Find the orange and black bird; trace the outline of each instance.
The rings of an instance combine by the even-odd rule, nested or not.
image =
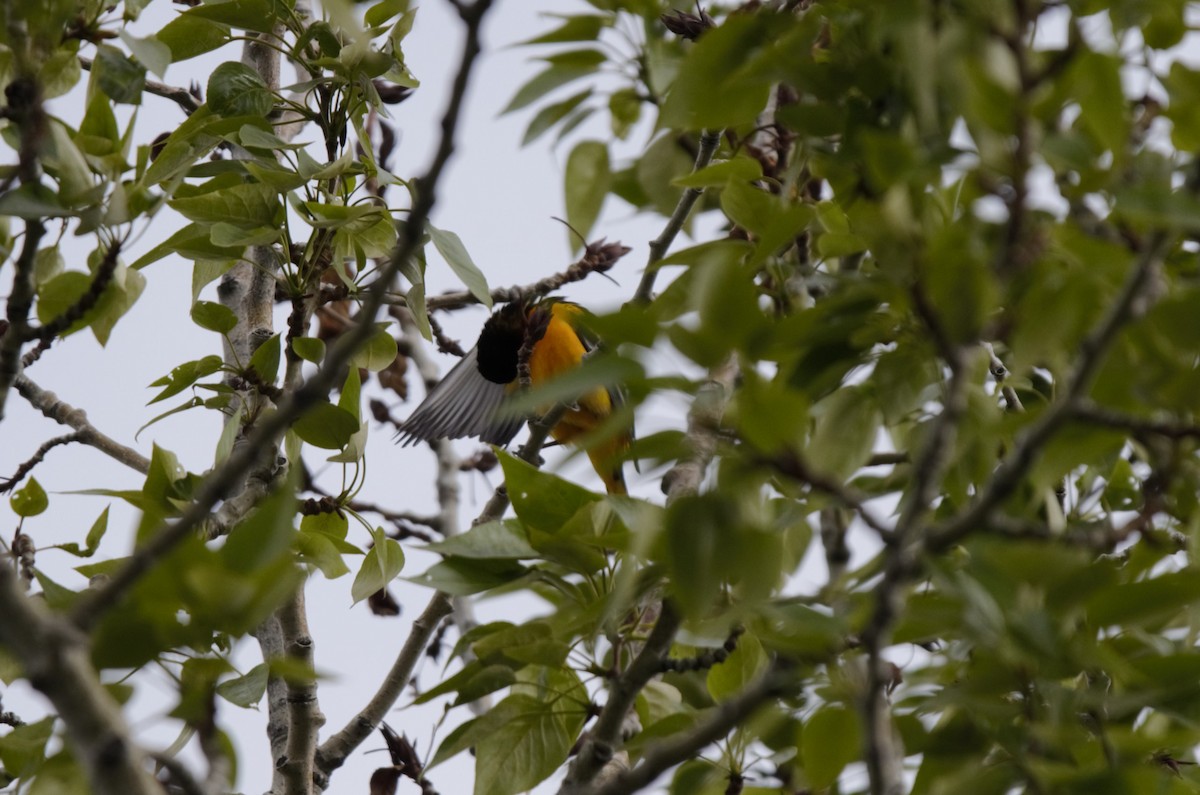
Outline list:
[[[484,325],[476,344],[427,395],[409,418],[399,426],[398,439],[406,446],[418,440],[454,439],[472,436],[501,447],[509,443],[527,419],[501,409],[505,399],[519,389],[518,371],[521,347],[532,344],[528,359],[531,386],[535,387],[578,366],[594,346],[578,324],[585,310],[577,305],[555,298],[546,298],[539,301],[512,301],[493,313]],[[579,397],[565,412],[550,432],[555,441],[570,444],[603,424],[623,402],[617,390],[598,387]],[[621,461],[632,440],[632,429],[592,445],[586,453],[611,494],[627,494]]]

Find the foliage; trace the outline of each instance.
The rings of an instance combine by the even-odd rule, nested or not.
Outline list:
[[[661,479],[669,499],[601,495],[532,466],[540,441],[499,458],[514,515],[495,501],[471,529],[425,545],[442,560],[409,578],[438,592],[360,722],[318,735],[317,680],[296,594],[307,576],[344,577],[350,597],[380,610],[413,542],[375,527],[355,499],[367,454],[363,402],[400,380],[417,331],[435,337],[436,313],[499,299],[456,234],[424,225],[440,164],[420,178],[389,173],[382,109],[417,85],[402,57],[416,11],[404,0],[308,13],[284,0],[195,4],[149,38],[124,31],[143,8],[64,1],[5,11],[0,60],[7,102],[3,132],[17,159],[3,173],[8,318],[0,338],[0,413],[11,389],[37,404],[22,372],[53,340],[88,328],[102,344],[167,256],[194,263],[192,322],[224,339],[226,353],[180,364],[154,384],[170,413],[198,408],[223,414],[213,470],[185,473],[169,450],[155,448],[142,490],[111,494],[140,510],[139,545],[128,556],[104,543],[107,511],[61,551],[96,558],[78,570],[101,580],[78,594],[46,577],[30,539],[49,497],[23,466],[11,504],[20,519],[0,587],[3,679],[26,678],[49,695],[59,715],[0,735],[4,776],[39,787],[98,778],[84,716],[64,702],[26,636],[68,622],[86,633],[91,666],[62,673],[117,715],[123,693],[104,691],[95,672],[162,662],[179,670],[176,714],[197,730],[211,769],[222,771],[221,712],[256,705],[273,686],[288,696],[267,706],[287,730],[273,792],[319,789],[393,704],[452,596],[518,592],[539,598],[540,614],[474,626],[457,637],[448,674],[420,684],[419,703],[441,700],[464,717],[439,743],[427,771],[473,752],[477,795],[512,795],[555,777],[564,793],[635,791],[669,772],[671,792],[1196,792],[1200,678],[1194,613],[1200,594],[1189,553],[1198,540],[1196,255],[1200,73],[1176,58],[1188,32],[1184,3],[789,0],[675,10],[656,0],[590,0],[525,42],[541,63],[506,108],[529,117],[525,144],[555,135],[565,156],[566,219],[586,238],[619,203],[660,221],[645,279],[627,306],[589,321],[608,349],[529,407],[621,382],[633,407],[665,392],[689,396],[692,415],[639,439],[631,455]],[[238,40],[255,53],[278,49],[310,78],[287,92],[265,71],[231,59],[213,71],[200,101],[146,76]],[[172,96],[188,117],[162,140],[143,146],[113,110],[150,90]],[[227,664],[229,644],[268,622],[282,634],[259,667],[240,675]],[[302,476],[305,448],[328,450],[345,475],[341,492],[321,495]],[[467,289],[439,303],[423,295],[428,241]],[[81,54],[89,65],[86,110],[73,127],[42,104],[79,82]],[[120,255],[163,212],[187,223],[128,265]],[[51,223],[94,242],[87,272],[66,269]],[[277,332],[228,286],[288,304],[288,327]],[[399,271],[396,328],[374,323]],[[458,4],[471,37],[488,3]],[[664,348],[685,364],[676,373],[650,367]],[[292,142],[299,127],[316,132],[317,149]],[[350,518],[370,527],[370,542],[354,543]],[[681,227],[697,242],[666,255]],[[222,302],[195,300],[218,279]]]

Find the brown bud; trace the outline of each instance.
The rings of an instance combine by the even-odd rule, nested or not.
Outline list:
[[[401,607],[389,590],[385,588],[372,593],[368,598],[368,604],[369,608],[373,614],[379,616],[392,617],[400,615],[401,611]]]
[[[676,10],[660,16],[660,20],[669,31],[687,40],[695,40],[708,29],[715,27],[715,20],[697,5],[697,14]]]
[[[391,105],[399,104],[411,96],[414,90],[410,87],[402,86],[376,79],[373,84],[383,103]]]

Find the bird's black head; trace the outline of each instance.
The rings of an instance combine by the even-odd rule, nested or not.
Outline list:
[[[509,303],[494,313],[486,322],[477,343],[477,366],[481,375],[491,382],[505,384],[516,381],[519,351],[524,341],[526,319],[524,302],[516,301]]]

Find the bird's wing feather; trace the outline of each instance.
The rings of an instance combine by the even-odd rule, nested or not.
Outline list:
[[[400,425],[397,436],[400,445],[407,446],[419,440],[453,439],[476,436],[487,442],[505,446],[519,430],[523,422],[522,417],[510,417],[497,413],[507,394],[506,386],[488,380],[480,374],[476,363],[477,349],[473,348],[430,392],[409,418]]]

